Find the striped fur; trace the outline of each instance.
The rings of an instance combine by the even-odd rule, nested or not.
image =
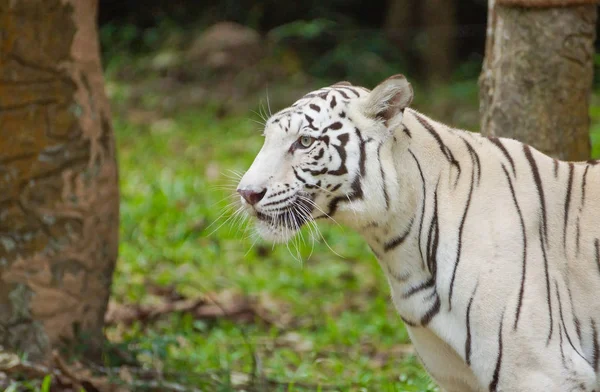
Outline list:
[[[387,276],[396,307],[426,368],[444,391],[600,391],[600,196],[600,162],[559,162],[513,139],[490,138],[445,126],[407,107],[413,92],[401,76],[383,82],[372,91],[342,83],[310,93],[288,108],[267,121],[265,145],[240,183],[240,188],[267,189],[266,196],[247,212],[258,217],[258,231],[264,238],[287,242],[303,224],[314,219],[330,217],[360,232],[373,250]],[[302,134],[315,139],[310,147],[300,149],[293,147]]]

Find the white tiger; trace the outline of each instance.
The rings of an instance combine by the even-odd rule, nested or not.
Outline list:
[[[371,247],[388,278],[395,306],[404,321],[423,364],[445,392],[480,391],[600,391],[599,373],[600,285],[600,162],[559,162],[515,140],[483,137],[477,134],[450,128],[407,107],[412,101],[412,87],[400,74],[385,80],[372,91],[343,82],[308,94],[290,107],[272,116],[265,125],[265,144],[237,188],[249,214],[256,216],[258,233],[266,239],[279,242],[288,241],[306,221],[330,217],[360,232]]]

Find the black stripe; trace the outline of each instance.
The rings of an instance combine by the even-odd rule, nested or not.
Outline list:
[[[346,87],[338,87],[336,90],[340,91],[341,88],[348,90],[354,94],[357,96],[355,97],[360,97],[360,94],[354,89],[350,87],[344,86]]]
[[[562,329],[564,329],[567,340],[574,351],[582,358],[587,362],[589,363],[588,359],[583,356],[575,347],[571,339],[565,324],[562,310],[562,306],[559,289],[558,290],[558,285],[556,280],[554,280],[557,297],[559,308],[559,313],[562,326]]]
[[[586,187],[586,179],[588,171],[590,167],[591,166],[587,165],[584,172],[583,176],[582,185],[582,191],[581,202],[582,208],[585,203]]]
[[[554,158],[553,161],[554,173],[554,177],[558,177],[558,174],[559,164],[558,160]]]
[[[453,293],[454,283],[456,276],[457,269],[460,262],[460,259],[462,247],[462,238],[464,226],[471,201],[474,188],[475,169],[473,166],[472,170],[470,187],[468,197],[459,228],[458,237],[457,252],[451,279],[450,283],[449,294],[449,310],[453,309],[452,308],[452,297]]]
[[[439,179],[434,192],[434,204],[432,221],[430,227],[428,235],[427,246],[427,266],[429,271],[435,279],[437,275],[437,250],[439,242],[439,235],[438,212],[438,193]]]
[[[327,215],[332,216],[334,215],[337,210],[339,202],[347,201],[347,197],[341,197],[341,196],[333,199],[329,202]]]
[[[339,135],[338,134],[337,139],[340,143],[340,145],[332,145],[337,151],[341,161],[339,166],[337,169],[328,171],[328,174],[333,175],[342,175],[348,173],[346,165],[346,161],[347,155],[345,149],[345,147],[349,139],[349,134],[346,133]]]
[[[411,231],[414,219],[415,218],[412,218],[409,223],[408,227],[405,232],[400,235],[397,237],[389,241],[384,244],[384,251],[387,252],[395,248],[403,243]]]
[[[500,373],[502,360],[503,347],[503,343],[502,336],[503,327],[504,311],[501,317],[499,330],[498,337],[498,352],[495,369],[493,375],[493,377],[489,385],[489,392],[497,392],[497,387],[499,380]]]
[[[471,364],[471,322],[470,324],[471,316],[471,309],[472,305],[478,286],[478,282],[477,282],[474,290],[469,300],[466,312],[466,334],[467,334],[465,342],[465,356],[467,365],[470,366]]]
[[[325,148],[321,148],[317,154],[317,155],[313,157],[313,159],[317,160],[321,159],[324,155]]]
[[[351,201],[357,199],[363,199],[364,195],[362,187],[362,179],[365,175],[365,164],[366,158],[365,147],[365,143],[358,128],[355,128],[356,135],[359,139],[359,151],[360,155],[359,158],[359,164],[360,172],[356,176],[351,186],[352,190],[351,194],[348,195],[348,199]]]
[[[410,138],[412,138],[412,134],[411,133],[406,126],[403,126],[403,132]]]
[[[469,152],[473,166],[477,166],[477,185],[479,185],[481,180],[481,162],[479,157],[476,151],[468,141],[462,137],[461,138],[465,144]]]
[[[598,332],[596,327],[596,323],[594,319],[591,319],[592,334],[593,342],[593,366],[596,373],[598,373],[600,369],[599,370],[598,364],[599,366],[600,352],[598,340]]]
[[[427,311],[420,321],[422,326],[426,326],[437,313],[439,313],[440,308],[441,304],[440,301],[439,296],[436,295],[436,298],[434,303],[431,308]]]
[[[357,175],[354,180],[351,186],[351,192],[348,196],[348,200],[351,201],[359,199],[363,199],[364,195],[362,187],[361,180],[360,176]]]
[[[581,332],[581,327],[580,322],[576,314],[576,313],[572,297],[572,293],[570,288],[569,285],[566,285],[568,293],[572,312],[573,320],[580,346],[581,347],[583,346],[581,340],[582,339]]]
[[[409,152],[412,156],[417,166],[422,182],[422,190],[423,194],[422,201],[422,208],[419,226],[418,237],[418,246],[420,254],[421,260],[423,260],[423,254],[421,245],[422,231],[425,212],[426,202],[426,185],[423,173],[419,162],[413,153],[409,148]]]
[[[504,145],[501,140],[495,137],[488,137],[489,140],[500,149],[503,154],[508,160],[511,166],[513,173],[516,178],[516,170],[513,158],[510,155],[508,151]]]
[[[315,126],[313,124],[314,119],[306,114],[304,116],[308,123],[308,127],[314,130],[318,130],[319,129]]]
[[[289,189],[285,189],[281,191],[280,191],[268,196],[267,199],[270,199],[277,196],[287,193],[289,190]],[[289,187],[289,184],[286,183],[285,186],[287,188]]]
[[[321,132],[322,134],[326,133],[329,129],[333,130],[337,130],[341,129],[343,125],[342,124],[341,122],[337,121],[325,127]]]
[[[547,346],[552,338],[553,332],[553,313],[551,301],[551,290],[550,283],[549,270],[547,256],[545,247],[542,235],[542,227],[540,223],[538,230],[539,230],[540,245],[542,252],[544,264],[544,268],[547,293],[547,300],[550,323],[549,332],[547,339]]]
[[[300,181],[305,184],[307,183],[307,181],[301,177],[300,177],[298,173],[294,167],[292,167],[292,169],[296,178]]]
[[[337,104],[336,98],[335,95],[332,95],[332,99],[330,103],[330,108],[333,109]]]
[[[578,258],[580,251],[580,217],[578,214],[577,218],[576,229],[576,255]]]
[[[280,203],[288,201],[296,196],[297,195],[293,194],[291,195],[286,197],[282,199],[270,202],[262,205],[262,207],[265,207],[280,204]]]
[[[350,99],[350,98],[344,91],[340,89],[336,89],[335,91],[339,93],[344,99]]]
[[[559,344],[561,357],[561,361],[564,368],[567,368],[564,354],[563,344],[563,340],[562,327],[559,323]]]
[[[351,191],[350,195],[337,197],[330,201],[328,207],[328,215],[332,216],[337,210],[339,203],[363,198],[364,196],[360,180],[361,176],[364,176],[365,168],[365,159],[364,142],[358,129],[355,130],[360,140],[360,175],[357,174],[351,186]],[[337,137],[341,144],[341,146],[334,145],[340,156],[342,161],[339,168],[333,171],[328,172],[328,174],[339,175],[347,173],[347,169],[345,164],[346,158],[346,153],[344,148],[349,139],[349,135],[345,133]]]
[[[327,173],[327,168],[325,167],[320,170],[314,170],[306,168],[306,169],[303,168],[300,170],[305,171],[306,171],[310,173],[314,176],[322,175],[323,174]]]
[[[380,173],[382,180],[382,184],[385,202],[386,208],[387,211],[389,208],[389,196],[387,190],[387,186],[385,173],[382,164],[380,155],[380,151],[383,144],[379,144],[377,151],[377,160],[379,164],[380,169]]]
[[[313,110],[320,113],[321,109],[318,105],[314,104],[310,104],[309,107]]]
[[[431,276],[429,279],[423,282],[418,285],[411,288],[405,293],[401,296],[406,299],[422,291],[435,286],[435,281]]]
[[[360,157],[359,159],[360,173],[363,178],[365,174],[365,163],[366,159],[365,148],[365,143],[362,137],[361,133],[358,128],[355,128],[355,133],[359,139]]]
[[[548,233],[547,226],[546,209],[544,191],[537,165],[535,160],[528,145],[523,145],[524,152],[530,166],[538,194],[539,196],[542,213],[543,236],[548,244]]]
[[[307,189],[312,189],[321,188],[321,180],[319,180],[314,184],[308,184],[308,183],[305,185]],[[327,196],[329,196],[328,194]]]
[[[569,211],[571,199],[571,195],[573,182],[573,177],[574,167],[573,163],[569,162],[569,171],[568,184],[565,201],[564,214],[563,240],[563,244],[566,253],[566,246],[567,228],[569,217]]]
[[[595,248],[595,256],[596,262],[600,273],[600,240],[596,238],[594,242]]]
[[[457,181],[460,176],[461,170],[459,162],[455,158],[451,151],[443,142],[439,134],[435,130],[432,125],[419,115],[414,114],[417,119],[426,130],[433,136],[437,143],[441,151],[444,155],[451,165],[456,167],[458,171],[457,177]]]
[[[513,328],[515,331],[517,328],[521,311],[524,292],[526,275],[527,255],[527,239],[525,223],[523,217],[522,212],[520,208],[518,203],[513,185],[508,172],[502,163],[502,168],[505,174],[509,187],[513,201],[519,217],[522,234],[523,243],[522,266],[522,275],[517,306],[516,310],[515,321]]]

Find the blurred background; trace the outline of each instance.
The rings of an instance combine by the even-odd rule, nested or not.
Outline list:
[[[106,87],[111,102],[119,155],[121,194],[121,246],[108,317],[108,337],[115,350],[105,358],[110,367],[144,367],[165,381],[203,390],[324,390],[429,391],[437,390],[416,359],[406,332],[389,299],[388,286],[376,261],[360,238],[345,228],[320,223],[321,234],[306,230],[290,245],[272,246],[256,241],[243,218],[236,214],[235,185],[262,145],[261,123],[268,114],[287,106],[308,91],[343,79],[370,88],[394,73],[405,73],[415,89],[415,108],[438,120],[474,131],[479,128],[478,84],[485,44],[487,3],[482,0],[448,1],[386,0],[309,0],[301,2],[230,0],[153,0],[137,1],[101,0],[99,22]],[[595,82],[591,108],[593,156],[600,157],[600,124],[599,83]]]
[[[280,87],[290,93],[286,101],[274,99],[275,107],[285,106],[299,93],[324,83],[346,79],[356,84],[372,87],[393,73],[402,72],[414,82],[430,86],[446,85],[454,81],[454,93],[465,97],[475,85],[459,85],[477,78],[483,57],[487,6],[484,0],[427,2],[411,0],[376,1],[370,2],[355,0],[306,1],[299,4],[283,4],[271,1],[218,1],[150,0],[143,3],[105,0],[100,2],[100,24],[104,62],[109,76],[137,83],[130,98],[134,103],[149,90],[167,95],[156,104],[167,111],[218,100],[224,110],[243,108],[267,97],[267,86],[270,94],[282,93]]]

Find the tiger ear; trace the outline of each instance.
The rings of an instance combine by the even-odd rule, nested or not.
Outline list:
[[[386,123],[409,106],[413,98],[413,90],[410,84],[403,75],[397,74],[386,79],[373,89],[367,99],[365,107],[365,114],[369,117],[382,120]]]

